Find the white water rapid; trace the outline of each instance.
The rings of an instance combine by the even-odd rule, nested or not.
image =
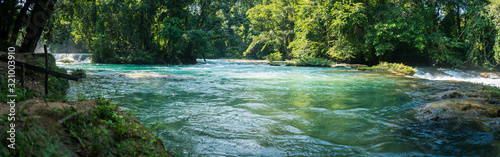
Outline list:
[[[91,59],[91,54],[85,53],[52,53],[52,54],[58,63],[59,62],[64,59],[68,59],[73,61],[76,62],[85,62],[90,63]]]
[[[500,87],[500,73],[498,72],[483,72],[468,70],[449,69],[441,68],[418,68],[418,72],[413,76],[417,77],[430,80],[449,80],[469,82],[476,83],[480,83],[493,86]]]

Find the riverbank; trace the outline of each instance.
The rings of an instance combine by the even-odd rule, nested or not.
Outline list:
[[[79,96],[77,101],[67,101],[66,90],[70,85],[67,80],[49,76],[49,96],[44,96],[43,91],[43,74],[29,70],[26,71],[26,89],[21,89],[20,79],[21,75],[20,68],[16,68],[16,93],[17,97],[15,107],[11,108],[6,102],[0,102],[0,130],[11,131],[0,134],[1,141],[0,146],[3,152],[0,156],[34,156],[38,155],[49,156],[171,156],[175,155],[166,150],[156,131],[158,125],[147,127],[133,117],[130,112],[122,112],[114,102],[97,95],[90,101],[84,96]],[[39,54],[20,53],[15,55],[16,60],[44,67],[44,56]],[[6,63],[1,62],[1,99],[6,101],[8,92],[6,77],[7,72]],[[49,69],[61,72],[67,71],[56,66],[54,57],[49,54]],[[15,137],[10,140],[4,140],[9,137]],[[5,52],[0,52],[0,55],[5,55]],[[11,115],[13,110],[15,115]]]
[[[147,128],[128,113],[120,111],[117,106],[110,101],[102,98],[98,98],[93,100],[87,100],[68,102],[47,102],[40,98],[36,98],[17,104],[18,108],[15,124],[15,149],[10,149],[6,140],[0,142],[1,147],[5,156],[33,156],[43,154],[46,156],[173,156],[173,154],[167,151],[158,136],[154,132],[154,128]],[[0,130],[9,130],[8,122],[6,114],[9,113],[10,107],[3,102],[0,106],[0,114],[5,115],[1,117]],[[2,133],[0,139],[6,139],[10,135]]]
[[[41,97],[45,96],[44,85],[45,78],[45,74],[28,69],[25,70],[25,84],[26,89],[21,89],[22,72],[20,67],[15,67],[16,89],[20,95],[22,93],[30,95],[34,97]],[[48,87],[49,94],[47,98],[49,98],[53,101],[59,100],[63,100],[66,94],[66,90],[69,86],[69,82],[65,79],[59,78],[49,75],[49,89]],[[18,53],[14,55],[16,62],[21,62],[45,68],[45,59],[44,54],[26,53]],[[63,68],[58,67],[56,64],[55,59],[52,55],[48,55],[48,69],[62,73],[67,73],[67,71]],[[0,77],[3,81],[7,81],[7,63],[3,62],[0,62]],[[7,57],[7,53],[0,51],[0,56]],[[5,91],[6,86],[0,87]]]

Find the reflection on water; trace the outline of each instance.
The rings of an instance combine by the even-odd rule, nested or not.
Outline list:
[[[194,156],[294,156],[369,155],[459,155],[498,154],[499,142],[497,134],[481,131],[471,126],[460,126],[449,124],[434,124],[417,122],[412,116],[412,109],[429,102],[426,96],[448,89],[468,87],[460,82],[442,82],[419,79],[378,72],[359,72],[344,68],[291,67],[274,67],[263,64],[240,63],[221,60],[211,60],[205,64],[179,66],[145,65],[80,64],[62,65],[72,69],[82,68],[88,70],[88,78],[80,82],[71,84],[69,95],[73,97],[80,93],[86,93],[88,97],[98,92],[121,102],[124,109],[129,109],[138,113],[137,118],[144,123],[161,123],[167,127],[159,131],[167,149],[182,149],[186,154]]]

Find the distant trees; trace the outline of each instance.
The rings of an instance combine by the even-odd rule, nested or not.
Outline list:
[[[55,7],[54,11],[42,37],[43,41],[49,44],[59,43],[70,40],[93,53],[95,62],[113,63],[166,64],[179,64],[194,63],[196,58],[267,58],[298,59],[306,57],[325,58],[340,61],[376,64],[381,61],[412,63],[424,63],[460,67],[479,67],[491,69],[498,66],[500,59],[500,0],[437,0],[433,1],[411,0],[258,0],[251,1],[237,0],[74,0],[59,0],[56,6],[47,5],[45,9]],[[2,1],[1,17],[0,38],[3,45],[10,42],[26,47],[33,47],[28,36],[31,29],[20,17],[32,17],[37,9],[19,5],[18,1]],[[38,0],[25,0],[27,4],[38,2]],[[56,0],[40,0],[52,4]],[[23,35],[7,35],[21,33]]]
[[[49,30],[50,34],[56,34],[69,37],[77,43],[83,44],[93,55],[93,62],[116,63],[152,64],[188,64],[195,63],[196,58],[215,57],[241,57],[241,52],[246,46],[241,31],[246,31],[240,27],[245,23],[245,14],[239,8],[253,4],[233,0],[225,1],[191,0],[104,0],[76,1],[62,0],[57,18],[52,22],[54,29]],[[47,41],[54,42],[60,38],[55,36]],[[70,33],[64,33],[68,28]]]
[[[252,42],[243,54],[246,56],[250,56],[258,58],[262,58],[272,53],[276,55],[279,53],[284,54],[286,58],[291,59],[290,51],[288,47],[294,38],[294,30],[295,25],[294,20],[294,10],[293,6],[295,2],[288,0],[276,0],[274,1],[267,1],[257,5],[247,11],[248,18],[250,23],[250,30]]]
[[[500,60],[500,1],[498,0],[492,0],[490,4],[486,6],[487,15],[489,20],[491,20],[496,29],[497,33],[495,39],[494,46],[493,44],[493,49],[495,53],[495,58],[497,61]],[[494,43],[489,43],[492,44]]]
[[[54,21],[55,26],[61,28],[69,28],[71,32],[70,36],[74,41],[83,43],[92,54],[94,62],[114,63],[156,64],[164,63],[171,64],[193,63],[196,54],[180,52],[180,40],[182,40],[182,32],[185,27],[183,21],[188,19],[188,13],[187,6],[191,3],[188,1],[177,1],[143,0],[124,0],[120,1],[110,0],[70,1],[67,0],[60,3],[59,18]],[[56,32],[65,31],[62,29],[57,29]],[[185,60],[189,58],[192,60]]]
[[[402,0],[391,1],[383,0],[353,0],[349,1],[331,0],[269,0],[260,3],[247,11],[252,35],[252,42],[244,53],[253,57],[260,57],[279,52],[289,54],[295,58],[302,58],[306,56],[328,58],[343,61],[350,61],[375,64],[382,61],[413,63],[429,63],[437,65],[448,65],[458,67],[475,67],[492,68],[497,66],[499,62],[498,15],[499,0],[464,0],[458,1],[440,0],[436,1]]]
[[[305,55],[310,55],[348,61],[352,59],[358,62],[370,63],[375,64],[381,61],[416,63],[427,63],[460,67],[475,67],[492,68],[497,66],[500,61],[498,48],[499,16],[498,12],[499,0],[474,0],[450,1],[446,0],[430,1],[408,0],[382,1],[354,1],[313,0],[309,1],[299,1],[296,6],[295,23],[295,39],[291,45],[294,56],[299,58]]]

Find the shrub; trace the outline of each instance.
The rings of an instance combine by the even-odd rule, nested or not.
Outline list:
[[[279,66],[286,65],[284,63],[276,62],[269,62],[271,63],[267,63],[271,66]]]
[[[498,89],[493,89],[495,90],[490,90],[490,96],[496,98],[500,98],[500,90]]]
[[[358,67],[357,70],[361,70],[363,71],[368,70],[375,71],[379,70],[383,71],[387,71],[396,73],[401,74],[412,76],[418,71],[417,69],[410,67],[412,66],[407,66],[401,63],[392,63],[382,62],[378,64],[378,65],[370,67]]]
[[[266,56],[266,60],[268,60],[270,62],[277,61],[282,59],[282,54],[279,52],[274,52],[276,53],[272,53]]]
[[[34,95],[32,91],[31,92],[31,88],[25,89],[17,87],[16,86],[13,90],[15,91],[12,93],[10,91],[10,87],[9,89],[7,85],[8,83],[7,79],[1,78],[0,79],[0,84],[2,85],[0,88],[0,99],[3,100],[7,100],[8,97],[6,96],[12,94],[12,95],[16,95],[18,101],[22,101],[27,100],[34,97]]]
[[[312,66],[323,67],[327,67],[332,66],[330,65],[334,63],[331,60],[323,58],[309,57],[305,57],[301,58],[296,61],[296,65],[301,66]]]
[[[295,60],[286,60],[285,63],[286,66],[297,66],[297,64]]]
[[[60,62],[67,63],[71,63],[75,61],[69,59],[65,58],[66,59],[61,59]]]
[[[57,77],[50,75],[49,76],[49,95],[45,98],[49,98],[49,101],[65,100],[66,98],[66,91],[69,87],[69,81],[66,79]],[[55,59],[52,58],[54,57],[49,57],[49,69],[62,73],[67,73],[67,70],[63,68],[57,67],[55,63]],[[41,73],[40,73],[40,74],[44,75]]]

